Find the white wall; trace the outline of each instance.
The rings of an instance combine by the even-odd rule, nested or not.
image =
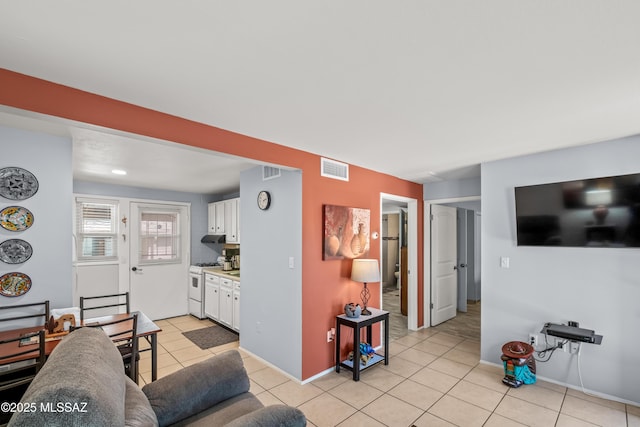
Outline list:
[[[640,276],[637,269],[640,264],[640,249],[531,247],[516,247],[514,187],[552,182],[640,172],[640,135],[618,140],[487,163],[482,166],[482,328],[481,359],[491,363],[500,363],[501,345],[512,340],[527,340],[530,332],[539,332],[545,322],[565,323],[570,320],[578,321],[583,328],[592,329],[604,336],[602,345],[583,344],[581,358],[582,374],[585,388],[600,394],[632,402],[640,402],[640,372],[637,368],[640,345],[638,330],[640,323]],[[557,351],[548,363],[538,363],[538,375],[574,387],[580,386],[577,368],[577,356]],[[502,256],[510,257],[510,269],[501,269],[499,261]]]
[[[240,221],[242,230],[241,257],[241,305],[240,346],[296,378],[301,380],[302,364],[302,178],[301,172],[283,170],[280,178],[262,181],[262,167],[257,167],[241,173],[241,196]],[[272,198],[271,207],[265,211],[258,210],[256,201],[260,190],[270,191]],[[289,257],[293,257],[294,268],[289,268]]]
[[[32,280],[32,289],[23,296],[11,298],[0,296],[0,305],[15,305],[50,300],[52,309],[71,306],[72,274],[72,177],[71,152],[72,146],[70,139],[8,128],[0,126],[0,168],[10,166],[21,167],[33,173],[39,181],[39,191],[32,197],[22,201],[15,201],[0,197],[0,210],[12,205],[24,206],[34,214],[34,224],[28,229],[21,232],[11,232],[0,228],[0,241],[13,238],[22,239],[30,243],[33,249],[33,256],[23,264],[7,264],[0,261],[0,275],[15,271],[27,274]]]

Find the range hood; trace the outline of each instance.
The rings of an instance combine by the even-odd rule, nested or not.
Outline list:
[[[225,243],[226,241],[226,235],[210,235],[208,234],[203,237],[202,236],[201,242],[204,243]]]

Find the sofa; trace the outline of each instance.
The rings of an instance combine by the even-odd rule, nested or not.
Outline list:
[[[14,413],[8,425],[12,427],[25,426],[226,426],[234,427],[263,426],[306,426],[306,418],[299,409],[283,405],[264,406],[249,390],[249,379],[238,351],[232,350],[187,367],[147,385],[141,388],[125,374],[121,355],[108,337],[100,329],[82,328],[71,333],[60,342],[26,391],[21,400],[20,411]]]

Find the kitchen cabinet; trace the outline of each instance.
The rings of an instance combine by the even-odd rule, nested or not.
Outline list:
[[[236,198],[224,201],[225,228],[226,240],[227,243],[240,243],[239,215],[240,199]]]
[[[226,243],[240,244],[240,233],[239,216],[240,198],[235,198],[218,202],[208,203],[208,234],[220,235],[224,234],[226,237]]]
[[[219,313],[219,322],[229,327],[233,327],[233,285],[232,280],[225,278],[220,278],[220,290]]]
[[[208,204],[208,234],[216,235],[220,235],[225,234],[225,202],[214,202]]]
[[[232,324],[232,328],[237,331],[241,330],[240,329],[240,282],[236,281],[233,281],[233,307]]]
[[[210,274],[205,274],[205,294],[204,307],[205,315],[211,318],[215,319],[219,319],[219,311],[220,289],[220,280],[219,276],[214,275]]]
[[[205,271],[205,294],[204,307],[205,315],[211,319],[223,325],[233,329],[239,332],[240,326],[240,281],[236,280],[222,272]]]

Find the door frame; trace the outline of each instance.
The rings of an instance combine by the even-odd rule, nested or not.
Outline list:
[[[379,230],[382,230],[382,222],[383,200],[388,200],[401,202],[407,204],[408,220],[407,218],[408,230],[407,234],[408,260],[408,284],[408,293],[407,298],[408,302],[407,323],[408,329],[414,331],[418,330],[418,258],[417,254],[418,244],[418,222],[417,218],[418,212],[418,201],[417,199],[380,192],[380,218]],[[382,307],[382,292],[380,292],[380,299],[379,306]]]
[[[481,200],[481,196],[466,196],[464,197],[457,197],[441,199],[427,200],[424,201],[424,229],[423,250],[424,288],[423,297],[424,311],[423,328],[427,328],[431,327],[431,294],[432,290],[431,275],[431,205],[435,205],[452,203]]]

